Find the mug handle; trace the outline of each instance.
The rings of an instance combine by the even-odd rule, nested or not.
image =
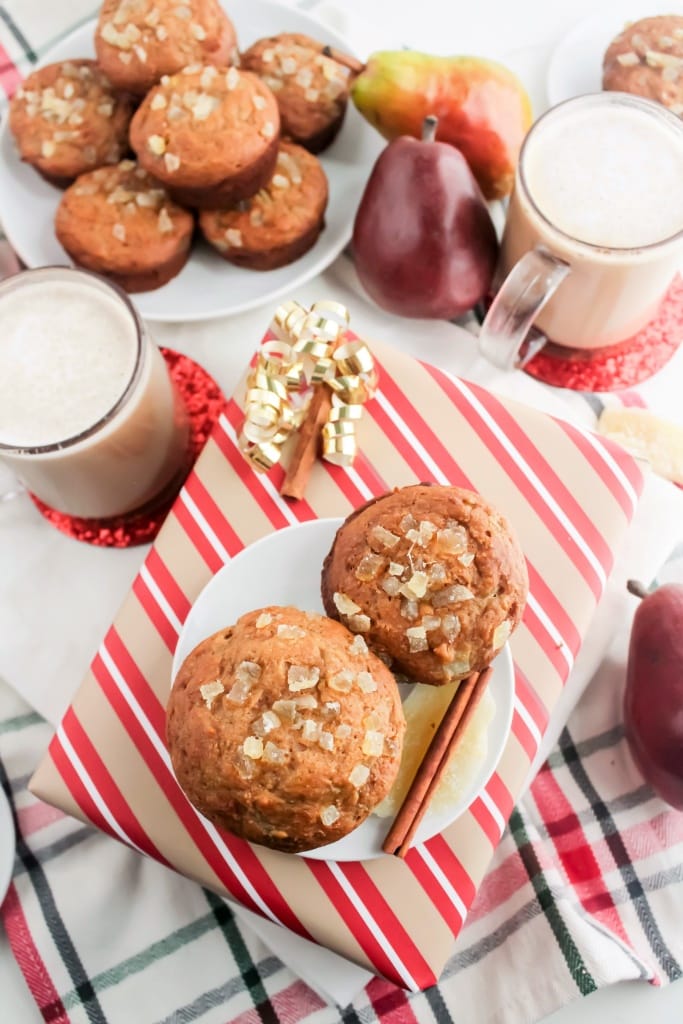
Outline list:
[[[479,334],[479,351],[489,362],[502,369],[520,368],[545,344],[546,339],[542,335],[522,351],[523,344],[536,316],[557,289],[570,271],[570,265],[556,257],[543,247],[536,247],[521,258],[506,277],[487,312]]]

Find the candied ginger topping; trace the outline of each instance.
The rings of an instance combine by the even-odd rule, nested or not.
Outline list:
[[[224,692],[224,685],[218,680],[216,680],[202,685],[199,689],[202,697],[207,708],[211,710],[212,705],[216,697]]]

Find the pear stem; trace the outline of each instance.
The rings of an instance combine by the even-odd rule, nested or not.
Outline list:
[[[429,115],[424,118],[422,126],[422,142],[431,142],[435,141],[438,122],[438,118],[434,115]]]
[[[360,75],[365,69],[366,65],[350,55],[342,52],[326,44],[322,51],[323,55],[333,60],[337,63],[347,68],[355,76]]]
[[[643,584],[635,580],[627,580],[627,588],[630,593],[639,598],[643,599],[648,596],[649,592]]]

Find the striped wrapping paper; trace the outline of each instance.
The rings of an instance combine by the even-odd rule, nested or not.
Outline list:
[[[232,399],[174,507],[33,780],[34,794],[254,911],[345,956],[409,990],[425,989],[438,978],[508,819],[555,702],[562,689],[643,486],[640,468],[624,451],[601,438],[510,402],[373,342],[380,372],[380,393],[367,405],[360,436],[362,453],[350,471],[319,462],[314,469],[305,500],[288,505],[278,495],[282,466],[257,476],[239,454],[235,438],[242,419],[242,387]],[[388,857],[365,863],[320,862],[279,854],[218,832],[193,810],[175,783],[164,741],[164,710],[169,688],[172,652],[191,603],[210,576],[243,547],[269,531],[317,517],[344,516],[368,498],[393,486],[424,480],[474,487],[505,511],[518,533],[527,557],[531,588],[523,623],[512,639],[516,686],[512,732],[497,769],[480,798],[442,834],[413,849],[404,863]]]

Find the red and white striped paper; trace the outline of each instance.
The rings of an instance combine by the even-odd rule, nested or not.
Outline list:
[[[449,955],[522,784],[611,569],[615,553],[634,512],[643,481],[637,462],[609,441],[494,395],[375,343],[381,389],[368,406],[359,433],[362,452],[351,470],[317,463],[304,500],[290,503],[279,497],[282,466],[258,476],[244,460],[237,447],[244,387],[233,397],[177,501],[34,778],[32,788],[42,798],[272,920],[339,953],[412,991],[433,985]],[[404,863],[389,857],[363,863],[320,862],[277,853],[220,832],[196,813],[176,784],[165,745],[164,721],[173,649],[192,602],[209,578],[241,549],[269,531],[318,517],[343,516],[372,496],[416,480],[459,485],[479,491],[506,514],[519,534],[529,565],[530,595],[523,621],[512,640],[516,686],[513,728],[498,768],[478,800],[442,834],[413,849]]]

